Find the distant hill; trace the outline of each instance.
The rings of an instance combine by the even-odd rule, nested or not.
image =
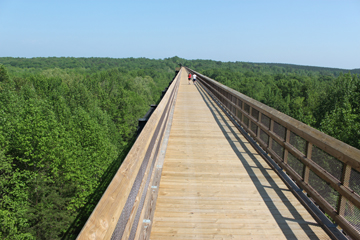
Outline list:
[[[356,68],[358,69],[354,69],[349,72],[356,74],[360,74],[360,68]]]
[[[356,74],[360,74],[360,68],[358,69],[351,69],[353,70],[336,68],[320,67],[315,66],[299,65],[292,64],[274,63],[256,63],[258,64],[262,64],[266,65],[283,67],[285,68],[300,69],[312,71],[327,72],[350,72]]]
[[[351,70],[345,69],[301,65],[278,63],[269,63],[235,62],[224,62],[212,60],[202,60],[204,59],[188,60],[176,56],[171,58],[159,59],[137,58],[92,58],[56,57],[43,58],[45,57],[28,58],[0,57],[0,63],[8,67],[12,67],[26,69],[44,69],[57,68],[66,69],[85,68],[93,71],[103,69],[103,70],[116,67],[127,68],[133,68],[135,64],[137,68],[140,64],[144,68],[151,68],[152,66],[156,66],[160,63],[169,66],[169,68],[173,69],[180,64],[198,70],[198,71],[218,68],[227,69],[234,71],[248,71],[259,72],[282,73],[294,73],[315,72],[321,75],[331,75],[338,76],[341,72],[345,73],[349,72],[355,74],[360,74],[360,68]]]

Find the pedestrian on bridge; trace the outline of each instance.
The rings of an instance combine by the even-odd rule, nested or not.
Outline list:
[[[196,81],[196,76],[197,78],[196,74],[193,74],[193,81],[194,85]]]
[[[190,72],[188,75],[188,82],[190,85],[191,81],[192,76]]]

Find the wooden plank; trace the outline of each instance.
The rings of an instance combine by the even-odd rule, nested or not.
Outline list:
[[[289,190],[278,176],[257,153],[224,115],[202,91],[202,95],[196,86],[188,84],[185,73],[181,79],[168,146],[165,158],[151,231],[150,239],[217,239],[263,238],[270,235],[278,239],[286,239],[290,238],[299,239],[330,239],[323,230]]]

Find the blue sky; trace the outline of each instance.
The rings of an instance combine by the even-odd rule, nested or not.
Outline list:
[[[188,59],[209,59],[221,61],[268,62],[342,68],[347,69],[360,68],[360,0],[205,0],[180,1],[174,0],[135,0],[131,1],[91,0],[0,0],[0,57],[46,57],[50,56],[81,57],[111,57],[115,58],[134,57],[142,57],[160,59],[176,56]]]

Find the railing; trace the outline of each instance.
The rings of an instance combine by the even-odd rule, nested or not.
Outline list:
[[[192,70],[187,68],[189,72],[198,74],[198,80],[226,110],[257,143],[262,149],[266,151],[287,174],[310,198],[330,219],[341,227],[347,236],[360,240],[360,151],[280,112]]]
[[[172,82],[163,98],[150,117],[124,161],[88,220],[79,235],[77,239],[139,239],[148,238],[150,234],[149,220],[154,212],[154,205],[157,194],[157,186],[159,182],[162,169],[162,160],[164,156],[164,145],[163,141],[165,133],[168,129],[170,113],[173,108],[179,83],[178,78],[182,70],[180,71]]]

